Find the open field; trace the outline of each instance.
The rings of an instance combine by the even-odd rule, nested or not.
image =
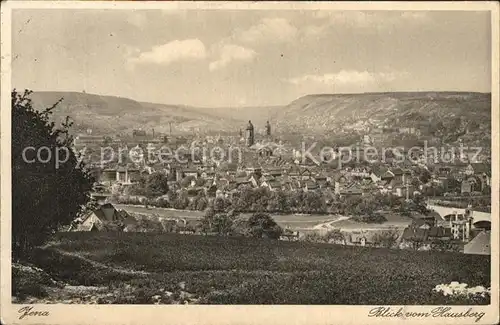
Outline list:
[[[282,227],[289,227],[295,229],[313,228],[316,225],[326,222],[336,220],[340,216],[330,215],[300,214],[287,214],[285,215],[272,215],[273,219]],[[113,204],[118,209],[122,209],[132,213],[148,214],[152,215],[155,214],[164,218],[182,218],[190,220],[198,220],[203,218],[204,212],[200,211],[182,210],[163,208],[158,208],[152,207],[148,209],[143,206],[136,205]],[[251,215],[250,213],[241,213],[242,216]]]
[[[404,228],[413,222],[411,218],[402,216],[392,213],[383,214],[387,218],[387,222],[380,224],[368,224],[356,222],[342,216],[337,215],[299,214],[283,214],[281,215],[275,214],[271,217],[282,227],[287,227],[296,230],[305,230],[339,228],[346,231],[353,230],[369,230],[373,229]],[[125,210],[131,213],[136,213],[152,215],[154,214],[164,218],[183,218],[189,220],[198,220],[203,218],[203,211],[180,210],[164,208],[156,208],[152,207],[148,209],[143,206],[137,205],[131,205],[115,204],[115,208]],[[241,213],[242,217],[252,215],[249,213]]]
[[[98,294],[83,294],[87,287],[106,291],[95,303],[154,303],[155,299],[160,299],[160,303],[174,303],[172,297],[178,294],[191,297],[191,303],[226,304],[458,304],[471,304],[446,297],[432,291],[436,285],[455,281],[464,282],[471,286],[490,286],[490,257],[436,252],[421,252],[355,247],[347,247],[325,244],[312,244],[301,242],[286,242],[249,238],[140,233],[89,233],[59,233],[51,244],[34,252],[31,263],[43,269],[54,279],[72,286],[87,286],[76,292],[68,289],[49,289],[43,302],[74,300],[83,301]],[[14,283],[20,291],[19,279],[14,278]],[[473,303],[488,303],[485,299]]]
[[[203,212],[201,211],[181,210],[165,208],[159,208],[153,207],[147,208],[142,205],[113,204],[116,209],[122,209],[126,211],[131,213],[148,214],[155,214],[161,217],[168,218],[179,218],[192,219],[197,220],[203,218]]]

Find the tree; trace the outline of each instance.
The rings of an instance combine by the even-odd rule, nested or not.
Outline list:
[[[345,238],[343,234],[340,230],[340,229],[335,228],[337,229],[333,229],[327,232],[325,236],[325,241],[328,242],[339,243],[343,243],[345,240]]]
[[[325,236],[322,236],[320,233],[316,232],[308,232],[310,233],[306,233],[303,239],[305,242],[314,243],[324,243],[326,240]]]
[[[252,235],[250,232],[250,228],[248,223],[248,219],[245,217],[235,216],[237,217],[234,217],[232,226],[232,230],[231,230],[233,234],[246,237],[251,237]]]
[[[195,177],[190,175],[183,178],[180,182],[180,186],[183,188],[189,187],[190,186],[192,181],[196,179]]]
[[[204,211],[208,205],[208,202],[206,198],[205,197],[201,197],[197,199],[195,209],[199,211]]]
[[[391,248],[395,246],[399,237],[399,233],[396,230],[392,229],[391,230],[387,230],[378,232],[374,235],[372,239],[375,244],[382,247]]]
[[[223,197],[219,197],[214,200],[214,202],[213,207],[216,212],[224,212],[230,205],[230,201]]]
[[[424,184],[425,184],[431,180],[431,175],[429,171],[426,169],[422,168],[418,170],[420,171],[419,177],[418,177],[420,181]]]
[[[248,223],[250,229],[249,231],[252,237],[262,238],[263,237],[275,239],[279,239],[283,231],[281,227],[278,225],[276,223],[269,214],[263,213],[257,212],[259,213],[255,213],[249,218]]]
[[[35,110],[29,97],[31,91],[26,90],[23,94],[17,93],[14,89],[11,94],[12,114],[12,240],[13,256],[17,258],[27,254],[31,248],[44,242],[60,227],[71,223],[90,199],[90,192],[94,181],[89,173],[78,162],[78,158],[71,149],[73,140],[68,131],[72,124],[67,117],[65,121],[58,129],[50,119],[53,110],[59,104],[61,100],[50,107],[41,111]]]
[[[151,198],[158,197],[168,193],[169,188],[168,187],[168,177],[164,173],[156,172],[148,176],[145,183],[145,193],[146,197]]]
[[[173,202],[173,206],[175,209],[179,209],[182,210],[187,208],[189,204],[189,200],[186,193],[182,192],[177,196]]]
[[[205,233],[214,232],[220,235],[225,236],[229,235],[233,229],[233,218],[224,213],[220,213],[213,215],[206,215],[202,221],[201,225],[202,229]]]

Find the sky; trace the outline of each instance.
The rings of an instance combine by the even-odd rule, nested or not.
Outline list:
[[[84,91],[95,94],[120,96],[142,101],[210,107],[284,105],[304,95],[320,93],[351,93],[405,91],[466,91],[491,92],[491,32],[489,12],[441,11],[372,11],[184,10],[159,10],[15,9],[12,18],[12,86],[18,89],[28,88],[37,91]]]

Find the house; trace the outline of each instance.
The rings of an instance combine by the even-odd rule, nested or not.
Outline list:
[[[191,176],[195,178],[198,178],[198,170],[194,168],[187,168],[182,171],[185,178]]]
[[[470,175],[463,180],[462,179],[461,188],[461,193],[465,193],[480,192],[482,191],[489,186],[487,177],[488,176],[472,174],[474,175]]]
[[[435,165],[434,168],[434,172],[436,175],[443,176],[447,177],[450,173],[451,175],[452,170],[451,166],[439,165]]]
[[[116,181],[116,175],[117,171],[116,169],[108,168],[110,169],[105,169],[102,171],[100,179],[102,183],[103,182],[110,183]]]
[[[248,174],[247,175],[253,174],[257,174],[258,175],[262,174],[262,168],[258,167],[248,167],[244,169],[246,170],[244,171]]]
[[[262,157],[269,157],[273,155],[273,149],[269,146],[264,146],[258,149],[257,150],[257,154]]]
[[[418,215],[413,217],[412,223],[412,227],[420,227],[425,224],[429,226],[429,228],[435,227],[437,225],[437,221],[436,218],[441,219],[441,217],[435,212],[433,213],[428,214],[430,215]]]
[[[265,174],[265,175],[269,175],[275,178],[280,177],[281,177],[283,173],[281,169],[269,169]]]
[[[314,179],[317,185],[321,188],[325,188],[329,185],[328,184],[327,176],[323,175],[318,175],[314,177]]]
[[[451,240],[452,238],[452,233],[450,228],[447,228],[440,226],[436,227],[431,227],[428,234],[428,240],[432,241],[433,240]]]
[[[97,202],[99,204],[105,204],[106,200],[110,197],[111,197],[111,193],[107,193],[99,191],[96,191],[91,193],[91,198]]]
[[[469,242],[464,246],[464,254],[487,255],[491,255],[491,231],[482,231]]]
[[[466,179],[461,182],[461,193],[464,194],[469,194],[475,190],[473,189],[476,182],[470,179]]]
[[[197,220],[191,220],[181,219],[177,224],[177,232],[180,234],[195,234],[199,228],[200,222]]]
[[[200,176],[205,179],[213,178],[215,176],[215,172],[210,170],[204,170],[202,171]]]
[[[428,243],[428,236],[431,229],[427,226],[423,225],[419,227],[408,226],[410,227],[405,228],[402,235],[400,244],[400,248],[404,249],[405,248],[413,248],[419,250],[427,250],[431,247]]]
[[[393,175],[392,179],[398,182],[400,182],[404,184],[406,184],[407,180],[411,174],[412,173],[408,170],[399,168],[394,168],[390,170],[389,173]]]
[[[393,172],[386,167],[384,166],[376,166],[372,167],[372,170],[369,176],[373,182],[389,181],[393,179],[395,176]]]
[[[267,187],[269,190],[274,191],[275,191],[282,188],[282,184],[274,180],[267,180],[262,182],[261,187]]]
[[[433,221],[429,221],[422,218],[416,218],[412,220],[412,224],[410,226],[411,228],[418,229],[430,229],[432,226],[433,228],[434,223]]]
[[[251,177],[247,180],[249,180],[253,188],[259,187],[260,183],[260,177],[257,176],[259,175],[254,174],[249,176]]]
[[[116,171],[116,181],[119,182],[129,184],[135,182],[139,180],[141,176],[141,173],[139,169],[124,167],[119,167]]]
[[[341,186],[337,187],[337,183],[336,182],[335,194],[337,194],[341,196],[339,197],[344,197],[359,196],[363,195],[363,192],[359,185],[353,182],[345,186]]]
[[[468,175],[480,175],[484,174],[491,175],[491,166],[485,163],[470,163],[465,169],[465,174]]]
[[[319,185],[312,181],[308,181],[305,183],[304,190],[306,192],[315,191],[319,190]]]
[[[131,216],[126,212],[122,210],[120,211],[116,210],[114,206],[110,202],[105,204],[101,205],[96,209],[90,212],[82,218],[75,224],[71,225],[69,231],[106,231],[107,227],[110,223],[114,223],[121,226],[121,230],[128,226],[136,224],[136,219]]]
[[[368,172],[367,168],[354,168],[351,172],[350,170],[350,175],[354,177],[363,178],[370,177],[370,173]]]
[[[301,189],[301,182],[295,179],[289,179],[289,180],[282,184],[282,189],[289,191],[297,191]]]
[[[366,232],[359,232],[355,231],[350,233],[347,237],[347,241],[345,242],[349,245],[362,246],[369,246],[373,244],[372,237],[373,236],[369,236]]]
[[[307,180],[311,179],[312,175],[312,172],[308,169],[307,168],[303,169],[300,173],[300,178],[303,180]]]
[[[238,189],[244,186],[251,186],[252,184],[250,180],[246,177],[238,177],[234,179],[230,184],[231,189]]]
[[[399,197],[408,197],[408,198],[412,197],[415,189],[410,185],[405,185],[401,184],[393,185],[391,183],[390,187],[392,190],[392,194],[393,194]]]
[[[281,236],[280,235],[280,240],[289,241],[298,241],[300,236],[300,232],[298,231],[294,231],[288,228],[285,228],[283,232]]]

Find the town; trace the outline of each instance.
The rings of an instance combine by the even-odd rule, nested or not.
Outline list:
[[[257,135],[254,126],[250,120],[237,134],[196,137],[187,135],[157,134],[138,129],[125,139],[92,135],[91,130],[75,137],[74,150],[96,153],[99,158],[103,146],[112,149],[124,145],[131,150],[104,163],[90,161],[90,172],[96,180],[93,196],[102,206],[77,220],[71,227],[72,231],[106,230],[106,223],[119,221],[106,218],[115,214],[100,212],[115,206],[125,207],[124,214],[141,212],[152,217],[147,220],[156,220],[159,225],[149,227],[149,231],[174,231],[170,225],[173,221],[179,224],[175,231],[183,233],[200,233],[201,220],[208,207],[225,206],[234,213],[266,212],[273,215],[300,214],[306,223],[308,214],[325,216],[322,221],[311,227],[298,223],[287,223],[282,215],[285,228],[280,238],[284,240],[313,240],[355,245],[383,246],[383,237],[391,237],[391,247],[423,249],[448,249],[471,254],[489,254],[491,222],[491,173],[488,156],[469,150],[441,164],[434,150],[427,156],[423,148],[419,148],[400,162],[392,154],[373,161],[351,159],[345,161],[342,154],[352,157],[354,151],[372,150],[379,134],[390,134],[394,137],[404,134],[421,134],[420,130],[413,128],[377,131],[367,134],[358,131],[359,139],[341,152],[330,151],[328,157],[318,155],[318,160],[305,158],[284,136],[274,136],[269,120]],[[155,197],[146,195],[144,185],[148,179],[160,176],[166,180],[164,190]],[[225,157],[232,162],[200,155],[200,152],[211,152],[213,148],[224,150],[238,149],[239,157]],[[165,146],[171,154],[180,148],[193,148],[193,144],[200,146],[205,150],[185,150],[182,157],[161,162],[153,157],[160,157]],[[121,226],[112,229],[123,231],[137,231],[137,218],[125,218]],[[162,215],[155,209],[180,209],[178,218]],[[200,212],[186,221],[181,210],[192,210]],[[330,230],[341,234],[332,241],[327,235]]]

